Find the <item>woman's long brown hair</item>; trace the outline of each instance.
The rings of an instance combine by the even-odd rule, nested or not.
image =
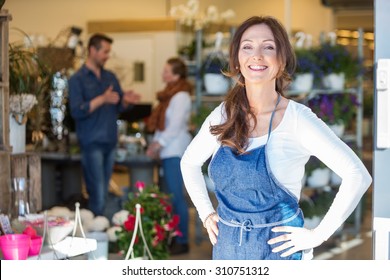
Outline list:
[[[238,56],[242,35],[250,26],[261,24],[266,24],[271,30],[274,36],[276,47],[278,60],[281,66],[277,75],[275,89],[279,94],[283,95],[291,80],[291,76],[295,69],[296,65],[296,60],[294,50],[290,43],[289,38],[285,29],[281,23],[275,18],[268,16],[254,16],[243,22],[237,29],[230,44],[229,57],[229,71],[223,74],[229,77],[236,79],[236,84],[227,95],[225,99],[225,103],[226,121],[222,124],[210,126],[210,132],[214,135],[216,135],[221,143],[234,149],[238,153],[244,153],[248,145],[248,140],[250,132],[250,121],[251,117],[256,122],[256,118],[250,107],[248,99],[246,94],[245,81],[244,77],[240,74]]]

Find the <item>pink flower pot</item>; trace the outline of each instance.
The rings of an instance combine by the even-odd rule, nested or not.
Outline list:
[[[1,236],[0,237],[0,247],[3,254],[4,259],[7,260],[23,260],[27,259],[28,253],[30,248],[31,240],[31,239],[29,235],[21,234],[9,234]]]
[[[35,236],[31,236],[31,242],[28,254],[28,256],[34,256],[39,254],[42,244],[43,239],[42,236],[36,235]]]

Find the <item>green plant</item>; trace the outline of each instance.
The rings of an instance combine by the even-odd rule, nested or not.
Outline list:
[[[320,69],[318,65],[316,56],[314,50],[315,49],[306,49],[298,48],[300,49],[295,49],[295,53],[297,62],[297,65],[295,73],[313,73],[314,76],[318,76],[320,72]]]
[[[361,64],[358,59],[354,57],[351,53],[345,46],[339,45],[333,45],[329,43],[323,43],[315,49],[315,54],[319,68],[320,68],[322,75],[327,75],[333,73],[345,73],[346,79],[354,79],[359,73],[362,69]]]
[[[306,164],[305,167],[305,172],[308,178],[310,176],[315,169],[320,168],[327,168],[327,166],[321,161],[317,158],[313,156],[312,156]]]
[[[202,66],[202,73],[204,74],[209,73],[220,74],[228,69],[228,61],[224,54],[222,52],[218,51],[219,52],[213,52],[208,55],[205,60]]]
[[[172,207],[169,195],[160,191],[158,186],[154,185],[149,186],[145,186],[145,183],[138,181],[136,184],[137,192],[129,192],[128,199],[124,204],[124,209],[128,211],[127,219],[120,226],[120,230],[116,232],[117,238],[117,244],[122,253],[126,256],[135,229],[136,213],[136,205],[141,204],[141,218],[143,231],[147,245],[154,259],[166,259],[170,256],[168,248],[172,237],[181,235],[181,233],[177,228],[179,221],[179,216],[172,214]],[[141,239],[138,234],[133,249],[135,257],[144,257],[146,248]]]
[[[332,190],[328,189],[329,190],[314,190],[310,195],[302,196],[302,197],[299,203],[300,207],[301,208],[305,218],[322,217],[324,216],[330,207],[334,198],[334,194]]]
[[[9,76],[10,94],[14,94],[29,93],[33,94],[38,95],[44,92],[48,87],[48,81],[49,71],[40,61],[35,51],[28,49],[20,45],[9,44]]]
[[[48,130],[48,125],[46,125],[48,109],[48,103],[50,96],[48,92],[50,88],[50,70],[40,60],[35,50],[33,49],[28,49],[23,46],[15,44],[9,44],[9,78],[10,94],[23,96],[34,95],[37,101],[37,106],[33,107],[32,110],[27,113],[28,117],[28,124],[27,128],[31,133],[32,142],[40,142],[43,138],[43,134],[42,130]]]
[[[199,130],[201,126],[210,113],[213,111],[214,107],[203,105],[204,106],[200,106],[199,110],[196,112],[192,114],[190,122],[191,131],[192,131],[195,133]]]

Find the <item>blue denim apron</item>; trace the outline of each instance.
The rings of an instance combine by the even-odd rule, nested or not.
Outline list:
[[[271,249],[281,244],[268,245],[267,241],[283,233],[272,233],[272,227],[285,225],[303,227],[303,216],[298,204],[297,198],[278,181],[271,171],[267,158],[267,152],[266,148],[272,129],[272,122],[276,108],[280,100],[279,96],[275,109],[272,113],[269,127],[267,143],[244,154],[239,155],[231,147],[221,146],[214,156],[209,166],[209,174],[215,185],[215,192],[218,203],[217,211],[220,219],[218,224],[219,232],[216,244],[213,248],[213,259],[231,259],[251,260],[302,259],[302,250],[284,258],[279,256],[284,252],[273,253]]]

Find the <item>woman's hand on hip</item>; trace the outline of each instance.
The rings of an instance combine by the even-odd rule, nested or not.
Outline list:
[[[218,223],[219,219],[219,218],[217,213],[213,213],[213,214],[206,218],[206,219],[204,222],[204,226],[208,232],[209,238],[213,246],[217,243],[217,237],[219,233],[217,221]]]
[[[278,246],[273,248],[272,252],[276,253],[285,250],[287,250],[281,254],[281,257],[286,257],[291,255],[296,252],[308,249],[314,248],[320,245],[324,242],[318,235],[314,230],[310,230],[305,228],[288,226],[280,226],[272,229],[273,232],[278,232],[285,233],[280,235],[269,240],[268,244],[272,245],[278,243]]]

